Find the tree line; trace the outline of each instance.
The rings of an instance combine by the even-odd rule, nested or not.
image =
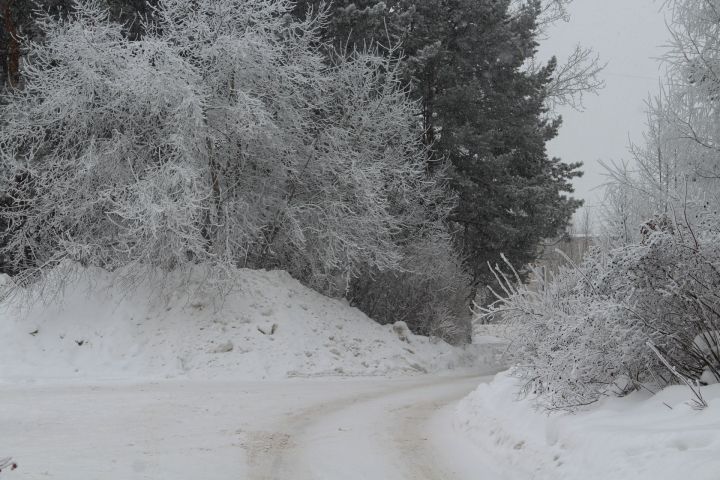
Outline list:
[[[267,1],[111,0],[54,1],[5,0],[3,4],[3,132],[0,138],[4,198],[0,215],[4,227],[2,251],[5,271],[31,276],[64,258],[110,268],[137,262],[170,269],[201,260],[227,267],[284,268],[304,282],[328,294],[343,295],[380,322],[406,320],[414,330],[459,339],[468,335],[467,306],[481,288],[496,281],[486,265],[498,262],[502,254],[519,266],[535,259],[541,240],[562,232],[580,202],[568,196],[581,164],[549,157],[545,144],[557,135],[561,120],[552,109],[553,102],[570,102],[599,85],[597,62],[581,49],[560,69],[555,58],[541,65],[535,56],[544,26],[564,15],[565,2],[486,0],[361,1],[336,3]]]

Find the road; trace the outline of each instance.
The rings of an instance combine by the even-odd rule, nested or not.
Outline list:
[[[490,377],[469,375],[378,378],[295,379],[279,382],[232,382],[170,381],[143,383],[64,384],[32,386],[0,385],[0,456],[12,455],[19,465],[17,472],[2,473],[2,478],[81,480],[151,479],[156,480],[232,480],[461,480],[478,477],[479,472],[488,472],[488,459],[481,458],[452,428],[452,405]]]

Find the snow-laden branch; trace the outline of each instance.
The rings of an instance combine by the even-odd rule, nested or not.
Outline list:
[[[312,17],[302,21],[291,18],[289,1],[210,0],[201,2],[166,0],[160,4],[142,40],[130,41],[123,33],[123,26],[111,22],[101,0],[80,0],[67,20],[45,16],[40,23],[46,34],[44,43],[27,43],[27,61],[22,72],[24,89],[10,92],[1,118],[0,151],[4,197],[0,216],[7,226],[2,251],[18,271],[31,271],[66,258],[111,269],[135,263],[172,270],[188,262],[210,262],[222,266],[283,267],[309,283],[328,290],[343,288],[337,278],[349,278],[370,267],[381,271],[400,268],[407,236],[425,237],[444,230],[442,222],[453,201],[437,181],[425,175],[424,156],[414,118],[415,107],[399,84],[393,60],[368,52],[355,52],[327,64],[318,32],[324,18]]]

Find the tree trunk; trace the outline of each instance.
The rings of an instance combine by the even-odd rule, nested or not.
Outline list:
[[[20,55],[20,49],[18,39],[17,29],[13,20],[12,9],[14,0],[5,0],[2,5],[2,9],[4,20],[4,25],[6,45],[6,65],[7,81],[9,86],[13,87],[17,86],[19,77]]]

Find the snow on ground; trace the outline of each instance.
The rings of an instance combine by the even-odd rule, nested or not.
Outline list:
[[[674,480],[685,478],[696,480],[718,480],[720,476],[720,384],[702,388],[710,408],[695,411],[690,404],[692,393],[685,387],[669,387],[653,396],[648,393],[635,393],[623,398],[609,398],[580,412],[548,415],[535,409],[531,399],[518,399],[518,381],[503,372],[491,382],[483,385],[460,403],[455,412],[455,427],[466,434],[478,449],[498,470],[486,478],[497,480],[564,480],[609,480],[622,479],[645,480]]]
[[[454,475],[455,465],[438,459],[438,450],[461,451],[466,441],[455,434],[442,439],[442,444],[433,444],[434,430],[424,433],[426,423],[442,406],[453,405],[488,377],[434,374],[402,377],[305,378],[259,381],[237,381],[176,379],[138,383],[106,382],[99,384],[10,384],[0,387],[0,453],[14,457],[19,469],[0,473],[2,480],[238,480],[476,480],[484,467],[481,458],[465,457],[463,465],[472,469],[468,476]]]
[[[89,480],[138,479],[166,480],[283,479],[449,479],[444,466],[436,465],[417,430],[439,406],[454,403],[484,380],[479,374],[490,371],[499,351],[496,340],[483,338],[481,344],[458,349],[438,340],[412,335],[402,323],[382,327],[342,300],[329,299],[301,285],[285,272],[238,270],[232,291],[221,299],[201,268],[190,272],[183,285],[182,278],[145,279],[130,286],[123,272],[110,273],[100,269],[83,269],[69,264],[58,268],[46,285],[46,301],[28,301],[32,293],[20,289],[0,305],[0,452],[18,462],[18,471],[1,473],[2,478]],[[440,476],[428,477],[424,472],[437,472]]]
[[[331,299],[305,287],[282,271],[238,270],[233,291],[221,301],[200,268],[190,273],[189,287],[160,289],[155,281],[147,279],[128,287],[121,273],[112,273],[99,269],[82,269],[65,279],[78,266],[63,265],[54,274],[67,283],[57,297],[63,301],[27,302],[24,295],[16,295],[0,306],[0,381],[17,382],[77,379],[200,378],[233,379],[276,379],[290,376],[361,375],[383,375],[397,373],[424,373],[483,364],[483,346],[455,348],[440,340],[413,335],[401,324],[381,326],[343,300]],[[165,278],[166,286],[178,280]]]
[[[122,274],[83,268],[78,276],[66,276],[73,267],[65,264],[57,278],[70,278],[56,301],[28,303],[22,294],[12,297],[0,306],[0,454],[13,456],[21,467],[7,478],[166,479],[381,478],[385,480],[486,478],[490,480],[676,480],[719,480],[720,461],[720,384],[702,388],[710,407],[697,411],[690,406],[691,393],[684,387],[670,387],[654,396],[639,392],[624,398],[610,398],[574,414],[546,414],[535,409],[532,399],[518,399],[518,382],[506,373],[482,385],[458,404],[457,400],[485,379],[476,376],[491,369],[506,345],[492,326],[481,327],[475,338],[481,343],[464,349],[410,334],[402,324],[382,327],[343,301],[328,298],[304,287],[284,272],[238,270],[235,289],[221,302],[200,269],[190,274],[189,288],[161,288],[150,278],[128,288]],[[473,367],[475,376],[449,375],[446,370]],[[399,374],[442,373],[401,379]],[[166,287],[179,279],[166,279]]]

